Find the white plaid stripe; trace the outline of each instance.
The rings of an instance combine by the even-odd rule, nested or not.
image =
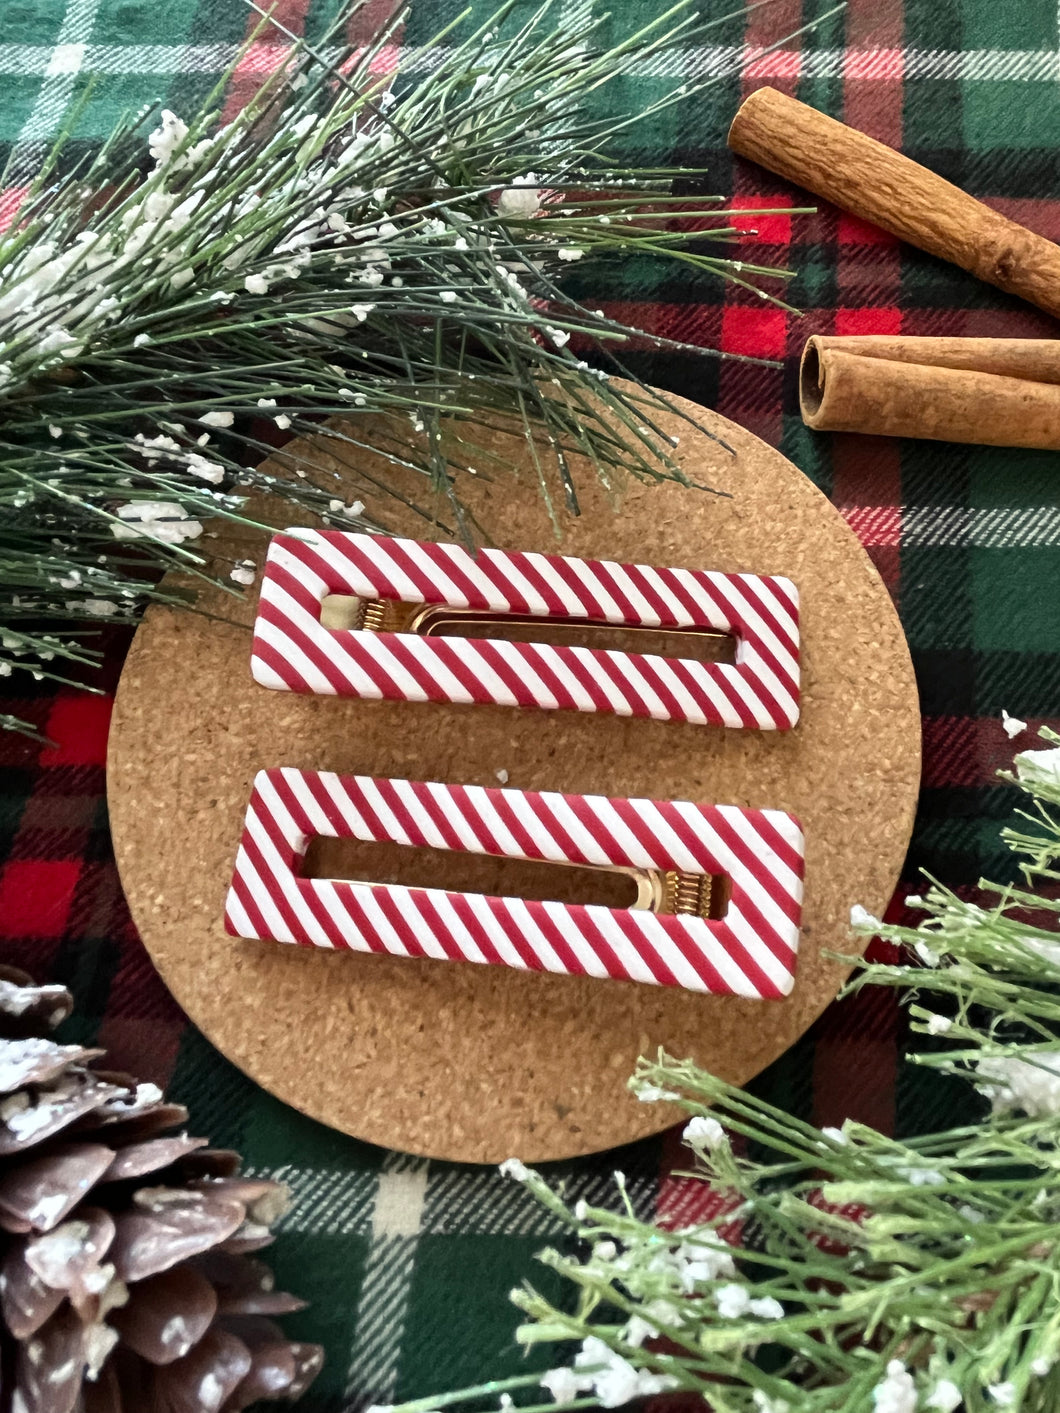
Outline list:
[[[666,48],[630,68],[634,76],[704,79],[718,73],[750,68],[756,77],[840,78],[845,76],[888,82],[899,80],[1028,81],[1056,83],[1060,78],[1060,59],[1056,50],[983,49],[961,52],[946,50],[844,49],[838,48],[798,51],[781,48],[764,55],[741,44]],[[235,60],[240,46],[231,43],[173,45],[97,44],[59,38],[59,46],[85,43],[79,69],[106,75],[138,73],[168,76],[180,73],[222,74]],[[47,75],[56,46],[0,43],[0,75]],[[445,57],[446,50],[420,51],[418,62],[408,71],[421,73],[432,70]],[[44,136],[53,135],[64,106],[49,105],[53,123]],[[70,9],[95,11],[99,0],[75,0]],[[257,54],[287,47],[263,42],[254,48]],[[338,50],[324,57],[337,58]]]
[[[353,1348],[346,1388],[350,1410],[392,1402],[407,1315],[430,1166],[426,1160],[390,1152],[384,1159],[378,1175],[372,1215],[372,1241],[365,1266],[357,1310]]]
[[[712,45],[665,49],[634,69],[637,74],[699,80],[736,68],[750,68],[756,77],[854,78],[885,81],[935,79],[974,81],[1019,80],[1056,82],[1060,76],[1057,50],[986,49],[965,51],[876,48],[862,49],[826,48],[797,51],[781,48],[761,56],[746,46]]]
[[[545,1239],[555,1238],[563,1229],[559,1220],[543,1209],[521,1184],[500,1176],[492,1167],[475,1170],[436,1168],[432,1173],[425,1200],[424,1229],[431,1231],[455,1230],[482,1235],[534,1236]],[[611,1167],[596,1166],[595,1171],[584,1164],[562,1184],[563,1195],[570,1204],[583,1200],[592,1206],[615,1206],[618,1199]],[[642,1220],[653,1220],[658,1196],[658,1174],[653,1170],[627,1173],[626,1188],[636,1215]]]
[[[475,1169],[432,1164],[425,1182],[419,1221],[423,1232],[554,1237],[563,1229],[559,1221],[534,1200],[523,1185],[502,1176],[491,1165]],[[380,1179],[372,1171],[304,1169],[285,1164],[275,1168],[247,1167],[248,1174],[285,1183],[292,1191],[292,1207],[280,1224],[280,1230],[308,1235],[374,1235],[380,1202]],[[613,1205],[617,1196],[613,1175],[605,1159],[602,1165],[583,1164],[561,1184],[566,1199],[572,1204],[581,1198],[591,1205]],[[658,1192],[658,1176],[653,1168],[628,1172],[625,1185],[636,1215],[643,1220],[653,1220]],[[425,1160],[390,1154],[396,1165],[386,1171],[402,1174]],[[402,1188],[392,1184],[382,1200],[389,1211]],[[394,1223],[389,1222],[389,1234],[394,1235]]]
[[[902,544],[912,546],[975,546],[987,548],[1024,548],[1060,545],[1060,508],[1041,505],[1021,508],[909,507],[902,512]]]
[[[566,0],[563,10],[563,23],[566,28],[573,28],[587,23],[592,19],[593,0]]]
[[[8,185],[19,186],[33,177],[45,158],[49,143],[59,128],[72,97],[77,76],[84,65],[87,45],[96,21],[99,0],[70,0],[54,47],[42,50],[46,57],[42,72],[42,83],[33,107],[14,146],[6,175]]]
[[[325,1233],[337,1236],[357,1235],[370,1230],[377,1186],[377,1175],[373,1170],[304,1168],[288,1165],[268,1169],[248,1165],[244,1170],[251,1176],[267,1178],[286,1184],[292,1195],[292,1206],[280,1224],[284,1230],[310,1235]]]
[[[385,1406],[393,1401],[418,1244],[416,1237],[387,1237],[373,1243],[365,1269],[346,1387],[346,1413],[358,1413],[373,1405]]]
[[[1051,506],[975,508],[944,506],[853,506],[843,507],[842,511],[864,545],[900,545],[904,547],[1029,548],[1060,546],[1060,507]]]

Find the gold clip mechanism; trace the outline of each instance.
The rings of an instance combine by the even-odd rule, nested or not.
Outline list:
[[[443,636],[449,631],[478,627],[487,630],[503,625],[515,628],[554,628],[565,625],[593,631],[610,630],[628,634],[659,633],[700,643],[726,640],[727,634],[696,628],[668,628],[664,630],[649,625],[631,624],[612,624],[574,618],[553,619],[543,615],[497,613],[493,614],[441,604],[430,605],[410,604],[395,600],[331,594],[323,598],[320,622],[329,631],[368,631],[380,633],[414,633],[424,637]]]

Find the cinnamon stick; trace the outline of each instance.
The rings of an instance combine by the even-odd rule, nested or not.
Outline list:
[[[927,337],[896,335],[871,335],[819,336],[810,339],[818,350],[835,348],[859,356],[993,374],[1046,383],[1060,383],[1060,340],[947,337]]]
[[[1059,346],[1048,341],[1027,341],[1028,353],[1021,359],[1017,340],[813,337],[806,342],[800,368],[800,403],[804,422],[814,430],[844,431],[1011,447],[1060,449],[1060,355],[1050,353]],[[917,358],[932,358],[934,362],[917,362]]]
[[[952,262],[989,283],[1017,295],[1060,318],[1060,246],[1001,215],[942,178],[889,147],[768,86],[752,93],[738,110],[728,134],[729,147],[741,155],[932,254]]]

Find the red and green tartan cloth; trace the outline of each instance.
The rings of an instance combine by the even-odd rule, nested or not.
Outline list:
[[[1060,727],[1060,459],[1047,453],[810,434],[797,416],[796,367],[809,333],[1054,336],[1046,316],[824,204],[816,214],[747,219],[740,255],[749,262],[792,266],[794,317],[686,268],[633,259],[589,294],[633,323],[684,341],[784,359],[783,371],[664,352],[631,358],[641,376],[717,409],[778,446],[834,500],[873,557],[895,598],[912,650],[922,699],[925,757],[920,804],[904,882],[889,916],[898,918],[922,868],[956,888],[1012,872],[998,834],[1015,801],[995,774],[1011,757],[999,713]],[[281,1284],[313,1302],[289,1327],[328,1348],[327,1369],[305,1405],[322,1413],[427,1394],[523,1369],[508,1290],[526,1278],[554,1288],[532,1253],[559,1237],[553,1220],[493,1170],[424,1161],[370,1147],[305,1120],[245,1079],[188,1023],[154,972],[124,905],[108,838],[103,776],[110,700],[14,677],[0,709],[35,721],[54,745],[0,734],[0,957],[70,985],[79,1003],[68,1038],[107,1046],[113,1064],[164,1084],[191,1109],[193,1130],[243,1151],[251,1170],[285,1178],[298,1198],[272,1253]],[[644,164],[706,167],[712,188],[743,208],[810,205],[806,196],[726,152],[725,132],[742,95],[763,82],[783,89],[895,146],[1045,236],[1060,236],[1060,101],[1057,0],[850,0],[845,12],[770,53],[762,52],[830,7],[830,0],[777,0],[714,31],[712,43],[662,50],[608,94],[613,109],[640,110],[676,81],[725,74],[707,93],[658,117],[629,141]],[[257,15],[228,0],[7,0],[0,52],[0,136],[16,188],[31,173],[70,107],[93,81],[74,142],[98,144],[120,112],[158,101],[187,114],[222,76]],[[853,1117],[902,1134],[932,1129],[978,1112],[965,1087],[901,1063],[905,1025],[892,992],[876,990],[837,1004],[755,1084],[759,1092],[822,1125]],[[704,1188],[669,1174],[682,1155],[675,1133],[616,1152],[554,1166],[573,1197],[605,1200],[613,1168],[622,1168],[640,1213],[685,1222],[703,1214]],[[259,40],[240,63],[226,100],[234,110],[278,59],[276,40]],[[402,43],[424,41],[456,16],[464,0],[414,0]],[[292,32],[319,35],[335,8],[334,0],[279,0],[275,13]],[[612,0],[606,31],[627,34],[668,7],[663,0]],[[115,633],[102,685],[113,689],[126,640]],[[600,0],[556,0],[554,24],[563,20]],[[373,0],[359,24],[390,9],[389,0]]]

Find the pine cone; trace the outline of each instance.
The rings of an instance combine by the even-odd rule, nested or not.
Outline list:
[[[158,1087],[89,1066],[103,1052],[54,1042],[48,1034],[72,1009],[71,995],[61,986],[38,986],[15,969],[0,968],[0,1406],[14,1413],[233,1413],[258,1400],[295,1399],[305,1391],[323,1362],[320,1348],[288,1341],[272,1317],[303,1308],[303,1301],[273,1290],[272,1272],[249,1254],[272,1241],[269,1228],[287,1206],[287,1190],[273,1182],[240,1177],[238,1155],[208,1148],[206,1140],[169,1132],[187,1120],[187,1110],[165,1101]]]

